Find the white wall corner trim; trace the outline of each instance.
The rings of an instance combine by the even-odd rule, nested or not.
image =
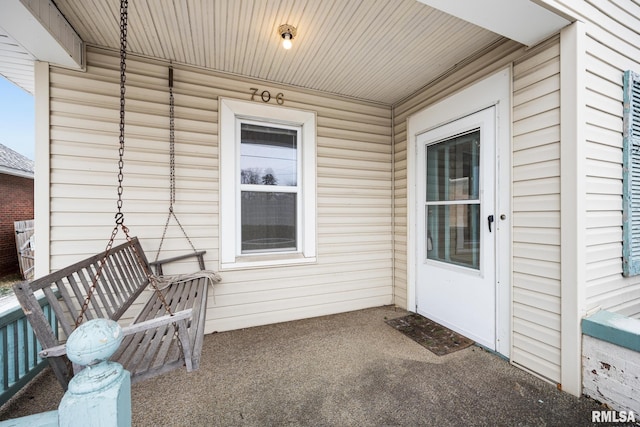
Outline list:
[[[585,151],[586,139],[584,132],[586,125],[586,66],[586,25],[578,21],[562,30],[560,42],[560,74],[561,102],[560,114],[561,126],[561,286],[561,386],[563,390],[576,396],[581,396],[581,319],[585,315],[586,259],[586,155]]]
[[[34,71],[35,81],[35,164],[34,199],[35,237],[36,247],[35,278],[50,274],[50,172],[50,100],[50,91],[49,62],[35,62]]]

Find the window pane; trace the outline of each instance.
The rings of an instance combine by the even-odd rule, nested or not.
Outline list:
[[[477,200],[479,193],[479,163],[480,131],[476,130],[427,147],[427,201]]]
[[[427,206],[427,239],[426,246],[428,259],[479,269],[480,255],[480,204],[459,204],[455,205]]]
[[[297,250],[297,241],[296,218],[297,214],[296,207],[297,193],[260,192],[244,191],[241,194],[241,221],[242,225],[241,234],[242,253],[278,251]]]
[[[241,177],[241,184],[292,186],[297,186],[297,130],[272,127],[241,123],[241,150],[240,155]]]

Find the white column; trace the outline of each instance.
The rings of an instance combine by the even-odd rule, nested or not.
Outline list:
[[[49,62],[34,62],[35,87],[34,91],[35,133],[35,179],[34,183],[35,255],[35,278],[50,274],[50,131],[50,101],[49,78]]]
[[[586,143],[585,129],[586,91],[586,29],[584,23],[575,22],[561,31],[560,71],[561,103],[561,284],[561,386],[563,390],[576,396],[581,395],[581,319],[584,315],[586,279],[585,275],[586,267]]]

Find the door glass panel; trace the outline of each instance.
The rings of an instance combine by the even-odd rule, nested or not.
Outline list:
[[[480,230],[479,226],[480,214],[480,204],[454,204],[450,205],[427,206],[427,258],[433,260],[459,265],[479,270],[480,252]]]
[[[427,147],[427,190],[426,201],[478,200],[479,190],[479,165],[480,133],[479,129],[472,132],[454,137]]]
[[[425,244],[427,259],[463,266],[479,270],[480,262],[480,202],[479,197],[480,129],[453,137],[426,147],[426,197],[425,210],[427,235]]]

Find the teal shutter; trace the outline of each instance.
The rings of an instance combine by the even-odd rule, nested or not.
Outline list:
[[[640,75],[631,71],[626,71],[624,75],[624,87],[623,136],[623,272],[624,276],[631,276],[640,274]]]

